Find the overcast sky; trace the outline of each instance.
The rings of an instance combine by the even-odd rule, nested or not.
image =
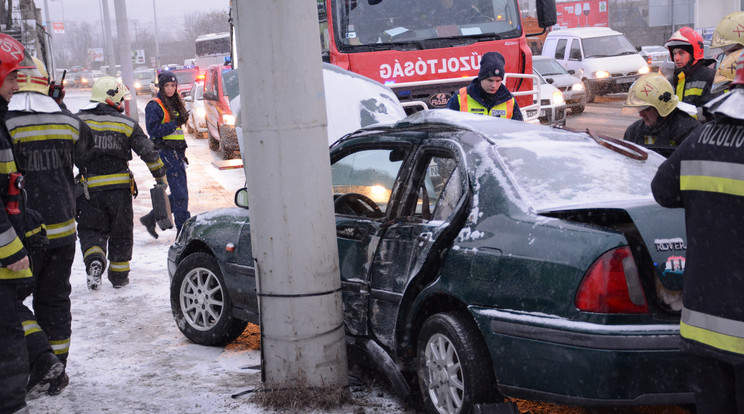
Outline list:
[[[155,4],[159,30],[167,29],[163,27],[169,22],[182,25],[184,15],[199,11],[207,12],[214,11],[228,11],[230,0],[126,0],[127,16],[130,21],[136,20],[142,23],[153,23],[153,4]],[[44,5],[48,4],[50,12],[50,21],[56,22],[87,21],[91,23],[101,22],[100,0],[35,0],[36,6],[42,9],[42,16],[45,20]],[[112,21],[112,25],[115,24],[115,8],[113,0],[102,0],[109,2],[109,11]]]

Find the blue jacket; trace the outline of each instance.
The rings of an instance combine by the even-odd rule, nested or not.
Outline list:
[[[502,82],[500,87],[492,97],[486,96],[488,95],[480,86],[480,82],[476,77],[467,88],[467,94],[485,107],[490,111],[493,107],[505,102],[514,97]],[[448,109],[459,111],[460,107],[457,93],[455,93],[449,100],[447,104]],[[512,118],[514,120],[524,120],[520,109],[517,103],[515,102]]]

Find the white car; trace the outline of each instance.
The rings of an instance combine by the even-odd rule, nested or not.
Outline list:
[[[195,82],[192,87],[189,95],[184,98],[187,110],[191,113],[186,125],[188,132],[194,134],[196,138],[207,138],[207,127],[205,117],[205,109],[203,99],[203,82]]]
[[[554,58],[543,56],[533,56],[533,69],[549,83],[557,88],[562,92],[567,108],[571,110],[573,114],[583,113],[586,103],[586,91],[583,82],[578,78],[568,73]]]
[[[557,88],[549,83],[537,72],[533,70],[533,72],[540,80],[540,113],[538,117],[541,124],[561,127],[565,127],[566,123],[566,104],[562,92]],[[534,116],[536,109],[527,109],[523,115],[526,117]]]

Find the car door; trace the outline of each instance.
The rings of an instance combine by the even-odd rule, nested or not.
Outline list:
[[[380,237],[371,268],[369,301],[368,306],[370,334],[387,348],[394,348],[396,326],[408,290],[416,291],[434,279],[440,251],[450,246],[459,230],[458,222],[463,219],[469,188],[463,153],[459,146],[446,139],[430,139],[419,148],[414,158],[414,166],[401,195],[400,209],[391,217],[392,223]]]
[[[205,118],[209,132],[213,137],[218,137],[219,135],[217,124],[217,120],[219,116],[218,109],[218,98],[219,88],[217,73],[217,69],[209,68],[205,77],[204,94]]]
[[[573,70],[574,75],[581,79],[585,78],[583,71],[583,62],[581,46],[581,42],[579,38],[575,38],[571,40],[569,47],[568,46],[567,50],[568,55],[564,65],[563,65],[566,70],[569,71]]]
[[[375,143],[371,145],[366,140],[364,145],[345,147],[340,154],[334,153],[331,169],[336,222],[340,274],[347,332],[353,335],[367,335],[367,307],[369,292],[369,273],[371,262],[380,239],[386,228],[391,210],[396,205],[395,196],[400,181],[406,174],[404,167],[405,161],[413,147],[412,143]]]

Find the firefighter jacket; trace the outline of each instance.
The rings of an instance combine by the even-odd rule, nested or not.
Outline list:
[[[652,147],[673,147],[677,146],[693,131],[700,126],[700,122],[682,110],[675,108],[668,116],[664,117],[660,116],[656,124],[650,127],[646,125],[642,119],[637,120],[626,129],[623,139],[637,144]]]
[[[691,66],[675,70],[670,81],[675,92],[680,101],[697,106],[703,106],[707,100],[706,96],[709,92],[713,84],[713,80],[715,76],[715,71],[706,66],[707,60],[701,60]]]
[[[8,191],[11,184],[11,174],[17,173],[9,134],[3,122],[0,126],[0,267],[0,283],[11,283],[31,280],[32,273],[30,268],[19,272],[10,271],[7,266],[14,263],[28,255],[19,235],[23,231],[18,229],[19,225],[12,222],[6,207],[10,202],[22,203],[23,200],[13,200]],[[4,118],[7,111],[7,102],[0,96],[0,118]]]
[[[17,168],[24,174],[28,199],[28,207],[37,210],[44,219],[50,248],[59,247],[76,241],[75,221],[76,207],[75,203],[73,166],[76,160],[83,160],[92,144],[92,138],[90,130],[82,121],[70,113],[62,110],[50,96],[32,92],[22,92],[14,96],[9,108],[6,123],[12,142]]]
[[[182,150],[187,147],[183,130],[177,122],[171,118],[170,114],[165,108],[159,96],[148,103],[145,110],[146,116],[146,124],[147,132],[155,144],[155,149],[169,149]]]
[[[467,88],[461,88],[456,94],[452,96],[448,102],[447,107],[453,110],[487,115],[497,117],[518,120],[524,120],[521,111],[514,97],[503,84],[500,87],[495,94],[489,95],[481,88],[480,83],[476,77]]]
[[[132,158],[133,149],[147,165],[153,177],[158,178],[165,175],[165,168],[152,142],[137,123],[132,119],[120,113],[111,106],[102,103],[92,108],[82,110],[76,115],[90,127],[93,135],[93,145],[84,162],[78,164],[79,170],[84,173],[82,179],[90,192],[124,188],[130,188],[130,172],[128,168],[128,163]]]
[[[744,362],[744,277],[744,172],[744,121],[723,117],[706,124],[694,131],[659,168],[652,182],[653,196],[664,207],[685,208],[687,239],[687,249],[683,288],[683,305],[680,330],[683,341],[681,349],[724,360]]]

